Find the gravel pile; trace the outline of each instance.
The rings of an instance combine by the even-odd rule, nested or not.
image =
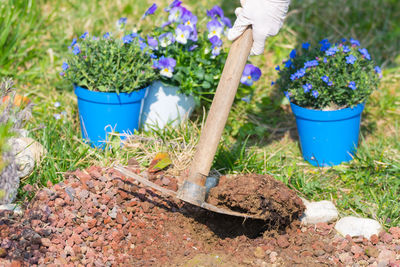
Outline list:
[[[152,190],[138,187],[136,182],[125,177],[117,171],[94,166],[86,170],[78,170],[66,175],[64,182],[39,191],[21,217],[9,211],[0,212],[0,266],[126,266],[200,266],[225,266],[308,266],[336,266],[400,266],[400,228],[395,227],[369,239],[337,236],[333,224],[323,223],[311,226],[301,226],[297,220],[284,233],[272,229],[256,236],[248,234],[249,223],[236,222],[234,218],[202,212],[167,198],[162,197]],[[148,178],[167,189],[177,190],[177,180],[159,173]],[[139,173],[139,169],[132,167],[131,171]]]

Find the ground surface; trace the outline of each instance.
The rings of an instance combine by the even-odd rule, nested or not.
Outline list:
[[[344,238],[336,235],[333,224],[322,223],[314,226],[302,226],[296,220],[284,231],[274,228],[262,233],[253,230],[260,226],[260,222],[237,219],[199,211],[181,203],[175,203],[150,190],[139,188],[134,181],[126,178],[114,170],[92,167],[86,170],[80,170],[67,174],[64,182],[40,191],[21,216],[14,215],[10,212],[1,212],[0,217],[0,266],[40,265],[75,266],[201,266],[378,266],[400,266],[400,228],[392,228],[369,240],[361,238]],[[149,178],[168,189],[177,190],[177,180],[158,174]],[[138,171],[132,166],[131,171]]]

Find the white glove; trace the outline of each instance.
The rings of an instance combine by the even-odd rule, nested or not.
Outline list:
[[[251,55],[259,55],[263,53],[266,39],[268,37],[277,35],[282,26],[291,0],[240,0],[242,7],[237,8],[235,11],[237,18],[233,26],[228,33],[228,39],[232,41],[239,37],[249,25],[252,25],[254,42],[251,51]]]

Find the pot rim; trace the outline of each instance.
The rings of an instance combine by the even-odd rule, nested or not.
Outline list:
[[[139,90],[128,93],[124,93],[108,92],[104,92],[92,91],[88,89],[75,85],[74,86],[74,91],[78,99],[85,101],[96,103],[107,104],[127,104],[137,102],[142,100],[146,95],[148,87],[143,88]]]
[[[291,102],[290,103],[292,111],[296,118],[317,121],[333,121],[349,119],[360,115],[364,109],[365,105],[365,102],[360,103],[355,106],[337,110],[326,111],[320,110],[309,109],[301,107]]]

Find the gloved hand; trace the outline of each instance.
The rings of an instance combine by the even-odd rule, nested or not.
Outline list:
[[[258,55],[263,53],[266,38],[270,36],[275,36],[279,31],[282,26],[287,13],[290,2],[290,0],[240,0],[242,7],[237,8],[235,11],[237,18],[233,26],[228,33],[228,39],[232,41],[239,37],[249,25],[252,25],[253,31],[253,38],[254,42],[251,51],[251,55]]]

